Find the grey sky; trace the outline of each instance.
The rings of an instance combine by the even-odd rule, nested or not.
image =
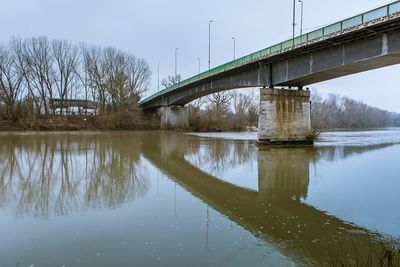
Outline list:
[[[44,35],[50,38],[59,38],[79,42],[113,46],[132,53],[147,60],[153,71],[151,94],[157,90],[157,63],[161,64],[161,78],[174,73],[174,49],[179,46],[178,71],[184,79],[198,73],[197,57],[201,58],[202,71],[207,68],[208,48],[208,21],[211,19],[215,21],[212,26],[212,66],[223,64],[233,58],[233,35],[237,40],[237,56],[245,55],[287,39],[291,36],[292,0],[273,1],[269,0],[203,0],[199,1],[181,0],[6,0],[0,0],[2,12],[0,19],[0,41],[5,42],[13,36],[25,38]],[[400,65],[386,68],[324,82],[310,86],[313,90],[317,89],[320,93],[339,93],[388,110],[400,112]],[[337,0],[333,1],[319,0],[304,0],[305,5],[304,32],[357,14],[391,2],[384,0]]]

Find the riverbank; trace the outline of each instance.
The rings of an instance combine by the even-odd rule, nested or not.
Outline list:
[[[120,113],[122,114],[117,114],[97,116],[58,116],[31,118],[20,119],[16,121],[6,120],[0,120],[0,131],[88,131],[97,130],[101,131],[108,130],[159,130],[159,122],[152,116],[141,114]]]

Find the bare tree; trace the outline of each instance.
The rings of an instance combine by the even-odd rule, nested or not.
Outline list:
[[[151,76],[151,71],[149,66],[145,60],[138,58],[134,56],[128,56],[127,62],[128,66],[127,65],[128,82],[127,80],[128,93],[130,97],[135,97],[139,100],[148,89],[149,84]]]
[[[1,100],[5,103],[7,111],[7,118],[14,120],[17,118],[17,109],[16,105],[18,100],[21,95],[22,87],[23,76],[19,73],[18,68],[18,64],[15,58],[13,53],[10,48],[12,46],[8,45],[9,46],[2,45],[0,48],[0,94]]]
[[[170,75],[166,78],[163,79],[161,83],[162,86],[166,88],[170,87],[171,86],[180,82],[181,80],[181,75],[179,74],[175,75]]]
[[[248,109],[248,113],[249,121],[250,125],[255,126],[259,125],[258,124],[259,112],[259,94],[256,94],[254,88],[249,95],[250,99],[250,103]]]
[[[29,104],[29,108],[28,113],[33,115],[34,111],[34,105],[36,108],[36,110],[40,112],[41,108],[41,102],[39,98],[35,94],[35,90],[31,85],[33,84],[31,80],[31,69],[28,63],[27,41],[23,41],[22,39],[18,38],[12,38],[9,44],[10,50],[12,51],[15,61],[18,74],[23,78],[23,87],[22,92],[25,102]]]
[[[110,104],[116,110],[124,106],[134,105],[132,102],[138,102],[140,98],[148,88],[151,75],[151,71],[146,61],[109,47],[104,49],[93,46],[82,48],[85,76],[87,79],[87,84],[92,90],[92,95],[100,101],[100,108],[103,112],[106,108],[106,104]]]
[[[79,82],[77,70],[78,70],[79,56],[78,49],[70,43],[66,41],[58,40],[54,40],[52,43],[52,53],[54,58],[55,64],[55,78],[54,82],[61,105],[61,113],[62,115],[64,106],[64,101],[68,96],[68,94],[72,94],[72,92],[77,90],[79,85],[78,82]]]
[[[191,102],[190,105],[193,109],[198,110],[200,110],[203,106],[207,104],[207,99],[206,97],[202,97],[200,98],[199,98]]]
[[[116,110],[118,109],[118,105],[122,102],[126,95],[125,85],[127,80],[126,70],[127,66],[126,58],[124,54],[114,48],[109,47],[103,50],[103,65],[104,73],[106,76],[106,84],[107,90],[109,94],[112,107]]]
[[[229,92],[219,92],[207,97],[207,98],[210,103],[207,108],[209,115],[211,128],[214,128],[216,130],[222,130],[228,128],[231,121],[225,119],[227,117],[230,110],[230,106],[232,99],[232,94]]]
[[[252,97],[244,93],[234,92],[233,95],[233,104],[236,124],[240,127],[247,126],[250,124],[249,117],[249,110],[252,104]]]
[[[230,104],[233,98],[233,97],[232,93],[228,92],[219,92],[212,94],[213,95],[207,97],[207,98],[210,103],[210,108],[213,109],[219,114],[228,112],[230,108]]]
[[[47,115],[49,112],[48,99],[53,98],[54,71],[53,66],[53,62],[54,58],[52,56],[50,44],[49,40],[45,37],[40,37],[38,38],[32,38],[26,41],[25,53],[24,58],[26,64],[29,70],[25,73],[27,85],[31,91],[37,94],[40,100],[40,107],[43,106],[44,112]],[[38,110],[39,114],[42,110]]]
[[[90,88],[92,100],[98,102],[99,104],[100,111],[105,111],[106,107],[107,87],[106,78],[102,56],[102,51],[100,47],[94,46],[88,46],[82,45],[83,62],[83,66],[86,86]]]

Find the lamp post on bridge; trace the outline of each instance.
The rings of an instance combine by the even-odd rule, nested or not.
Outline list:
[[[208,51],[209,53],[208,66],[209,71],[211,67],[211,23],[215,22],[212,20],[210,20],[209,23],[209,51]]]
[[[292,24],[293,28],[293,40],[295,37],[295,33],[296,19],[295,21],[296,17],[296,0],[293,0],[293,20]]]
[[[200,75],[201,72],[201,61],[200,57],[196,58],[198,59],[198,71]]]
[[[177,76],[177,55],[179,48],[175,48],[175,80]]]
[[[160,63],[158,63],[158,91],[160,91]]]
[[[303,0],[298,0],[301,4],[301,16],[300,31],[300,37],[303,33],[303,16],[304,4]]]
[[[233,43],[233,60],[237,59],[236,58],[236,38],[234,37],[232,37]]]

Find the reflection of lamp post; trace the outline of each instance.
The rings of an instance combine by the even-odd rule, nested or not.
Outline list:
[[[201,61],[200,57],[196,58],[198,59],[198,71],[200,74],[201,70]]]
[[[213,23],[213,20],[210,20],[209,23],[209,55],[208,66],[210,70],[211,67],[211,23]]]
[[[296,23],[295,22],[296,11],[296,7],[295,3],[296,5],[296,0],[293,0],[293,24],[292,22],[293,30],[293,40],[295,37],[295,27]]]
[[[235,60],[236,56],[236,38],[234,37],[232,37],[233,41],[233,60]]]
[[[177,53],[179,49],[180,48],[176,48],[175,51],[175,79],[177,76]]]
[[[304,4],[303,0],[298,0],[301,4],[301,16],[300,31],[300,36],[302,35],[303,31],[303,8]]]

